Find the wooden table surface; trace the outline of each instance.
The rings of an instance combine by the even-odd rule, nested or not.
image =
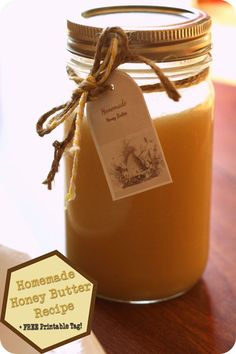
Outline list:
[[[190,291],[185,295],[177,299],[158,304],[146,305],[134,305],[115,303],[98,299],[96,303],[93,327],[95,333],[108,354],[214,354],[223,353],[229,350],[235,341],[236,335],[236,116],[236,87],[222,84],[215,82],[216,96],[215,129],[213,175],[212,214],[211,225],[211,247],[208,265],[201,281]]]

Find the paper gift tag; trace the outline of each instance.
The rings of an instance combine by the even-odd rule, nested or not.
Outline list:
[[[158,136],[147,107],[141,89],[129,75],[116,69],[106,83],[112,85],[113,90],[109,90],[102,94],[94,101],[87,103],[87,113],[88,121],[98,154],[100,158],[113,200],[119,199],[140,193],[172,182],[170,174]]]

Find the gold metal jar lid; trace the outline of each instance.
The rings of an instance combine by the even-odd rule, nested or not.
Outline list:
[[[136,54],[145,56],[156,61],[165,61],[184,60],[194,58],[206,54],[211,48],[211,36],[210,32],[211,22],[210,16],[199,10],[191,8],[181,8],[161,6],[134,6],[119,6],[105,7],[90,9],[73,19],[67,20],[68,36],[67,49],[72,53],[89,58],[93,58],[97,41],[100,34],[104,28],[114,26],[119,26],[128,33],[129,41],[129,46]]]

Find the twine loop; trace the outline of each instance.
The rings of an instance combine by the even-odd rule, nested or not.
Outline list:
[[[111,43],[114,39],[117,41],[117,50],[116,57],[114,61],[113,68],[114,69],[121,64],[127,62],[128,57],[130,53],[128,42],[128,35],[119,27],[108,27],[101,33],[96,50],[95,59],[95,69],[94,67],[95,71],[99,65],[100,57],[101,59],[102,52],[105,48],[109,48],[109,47]]]
[[[81,93],[81,90],[84,91],[90,92],[91,90],[96,88],[97,86],[97,82],[94,76],[90,75],[87,75],[89,76],[82,80],[79,86],[79,87],[74,90],[75,95],[79,95],[77,96],[79,97]]]
[[[54,158],[50,170],[46,179],[43,183],[47,185],[50,190],[53,182],[55,175],[58,171],[60,160],[66,149],[73,155],[73,163],[69,189],[66,198],[66,203],[76,198],[76,179],[78,168],[78,160],[80,147],[81,133],[81,126],[84,115],[84,109],[87,101],[94,99],[103,92],[111,88],[111,86],[106,84],[107,80],[115,69],[120,65],[127,62],[139,62],[147,64],[155,73],[161,82],[157,84],[141,86],[141,89],[145,92],[152,92],[158,88],[166,91],[167,95],[174,101],[178,101],[180,96],[174,85],[157,65],[152,60],[136,54],[130,50],[129,45],[128,37],[121,27],[107,27],[101,34],[97,43],[93,65],[89,75],[85,78],[80,78],[71,67],[66,68],[69,78],[75,82],[77,86],[73,92],[70,100],[64,104],[53,108],[41,116],[36,125],[37,132],[41,137],[48,134],[65,121],[68,120],[71,124],[66,137],[62,142],[56,141],[53,143],[54,151]]]

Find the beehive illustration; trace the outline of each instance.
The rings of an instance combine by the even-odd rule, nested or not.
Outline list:
[[[146,168],[144,163],[142,161],[135,153],[134,148],[129,154],[127,157],[126,165],[129,178],[130,179],[134,178],[135,177],[145,177],[145,172]]]

